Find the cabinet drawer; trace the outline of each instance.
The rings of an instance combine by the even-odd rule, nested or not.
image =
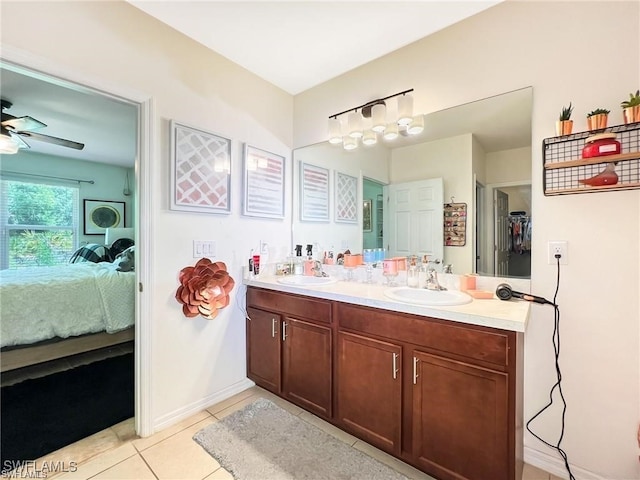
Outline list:
[[[324,323],[331,323],[331,302],[301,296],[252,287],[247,288],[247,306],[274,311],[297,318],[306,319]]]
[[[390,312],[347,304],[336,303],[336,316],[339,327],[422,346],[436,351],[454,354],[466,358],[502,366],[508,365],[509,349],[509,333],[484,327],[470,326],[432,318],[394,312]]]

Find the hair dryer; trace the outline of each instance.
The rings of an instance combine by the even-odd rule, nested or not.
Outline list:
[[[496,292],[497,297],[502,300],[508,300],[512,298],[519,298],[528,301],[541,304],[547,304],[554,305],[553,303],[545,299],[545,298],[516,291],[512,290],[509,284],[503,283],[498,285]]]

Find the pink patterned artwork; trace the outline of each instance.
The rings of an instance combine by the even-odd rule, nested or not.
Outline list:
[[[230,195],[230,165],[231,159],[230,152],[231,140],[200,130],[172,122],[172,152],[173,156],[172,169],[172,195],[171,210],[218,213],[229,213],[230,209],[229,201]]]

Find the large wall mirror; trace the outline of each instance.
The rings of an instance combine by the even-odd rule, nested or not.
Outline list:
[[[442,215],[433,226],[443,230],[442,264],[450,264],[454,273],[475,273],[492,276],[530,278],[530,265],[532,226],[531,205],[531,134],[532,88],[528,87],[425,115],[425,131],[417,136],[402,136],[393,142],[380,142],[372,147],[361,146],[350,152],[325,142],[294,150],[292,244],[314,245],[314,252],[326,250],[360,252],[364,248],[382,247],[395,251],[393,243],[404,239],[390,238],[389,231],[394,223],[394,211],[389,212],[388,192],[402,185],[433,179],[442,179],[442,205],[447,216],[447,206],[463,206],[466,220],[462,234],[456,241],[447,243],[447,228]],[[304,190],[301,166],[318,167],[326,176],[328,187],[322,194],[329,214],[310,220],[301,209]],[[336,175],[344,175],[357,178],[358,217],[356,222],[337,221],[338,193],[336,189]]]

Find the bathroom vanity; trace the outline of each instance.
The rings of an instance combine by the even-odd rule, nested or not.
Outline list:
[[[513,480],[522,477],[522,395],[523,337],[529,315],[530,303],[517,301],[479,300],[463,305],[444,307],[415,306],[390,300],[384,296],[384,286],[341,282],[320,287],[280,285],[274,276],[247,280],[247,375],[257,384],[419,469],[440,479]]]

